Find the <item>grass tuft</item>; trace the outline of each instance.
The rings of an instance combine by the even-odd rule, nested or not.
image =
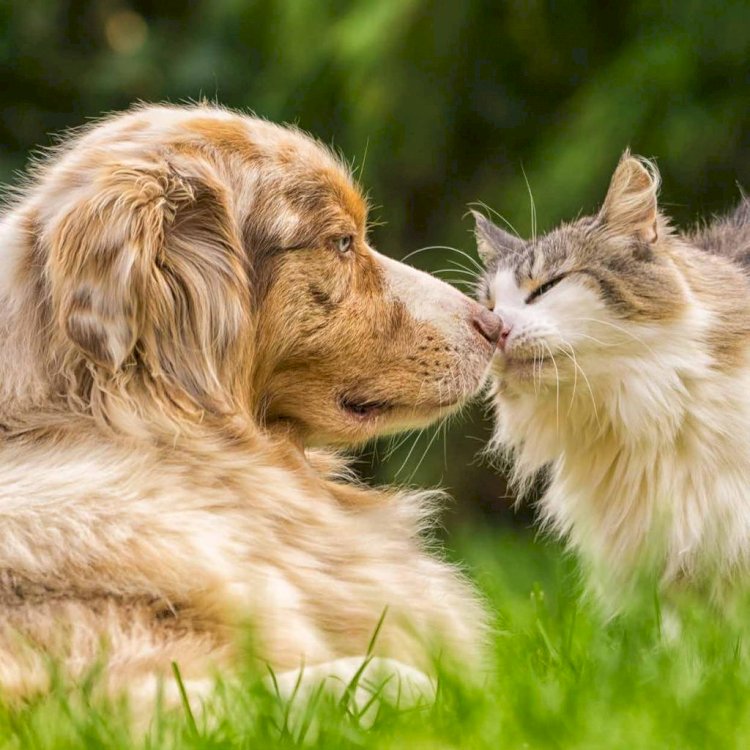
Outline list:
[[[579,594],[579,573],[573,560],[558,548],[519,534],[477,534],[476,530],[453,538],[457,557],[465,562],[497,613],[492,669],[484,680],[467,681],[454,674],[440,673],[436,704],[409,711],[385,706],[372,713],[370,704],[354,712],[348,700],[336,700],[321,690],[309,692],[290,722],[288,705],[274,692],[273,679],[259,675],[219,685],[199,732],[177,664],[172,669],[183,698],[183,711],[161,712],[144,738],[129,731],[126,706],[94,700],[91,680],[73,693],[58,687],[22,708],[0,705],[0,749],[124,748],[376,748],[380,750],[472,748],[574,748],[582,750],[652,748],[750,748],[750,656],[743,646],[746,617],[721,618],[700,599],[666,604],[649,591],[628,615],[607,621]],[[357,675],[347,690],[356,689]]]

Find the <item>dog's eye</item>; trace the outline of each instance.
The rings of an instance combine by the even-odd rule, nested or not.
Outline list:
[[[338,238],[335,242],[336,249],[343,254],[347,253],[351,249],[353,242],[353,235],[346,235]]]

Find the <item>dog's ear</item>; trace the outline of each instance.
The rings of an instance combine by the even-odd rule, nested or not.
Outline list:
[[[174,216],[176,204],[187,197],[187,190],[174,180],[166,164],[131,161],[100,164],[84,189],[74,190],[68,208],[54,223],[49,235],[48,272],[58,321],[70,340],[92,361],[113,371],[120,368],[133,350],[137,336],[140,314],[139,301],[163,243],[165,226]]]
[[[188,198],[171,209],[172,216],[165,226],[162,242],[144,299],[143,329],[140,338],[143,361],[150,372],[159,374],[160,379],[179,388],[202,407],[211,410],[224,408],[230,385],[229,371],[249,362],[250,356],[247,346],[253,338],[250,305],[252,294],[249,261],[240,230],[232,216],[230,191],[207,162],[192,157],[173,164],[181,182],[187,188]],[[241,354],[234,345],[241,339],[245,346]]]
[[[229,215],[227,190],[208,163],[197,158],[178,155],[169,159],[119,161],[97,165],[96,172],[53,225],[48,237],[50,250],[47,270],[58,321],[65,334],[90,362],[112,373],[135,361],[156,379],[184,391],[198,401],[221,386],[217,360],[243,324],[249,290],[242,243]]]

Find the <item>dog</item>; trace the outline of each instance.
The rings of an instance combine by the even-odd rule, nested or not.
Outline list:
[[[429,494],[367,487],[354,480],[332,448],[357,445],[380,435],[426,425],[460,406],[480,388],[502,327],[498,317],[437,279],[377,253],[367,242],[367,206],[342,159],[301,131],[206,104],[186,106],[139,106],[73,133],[35,166],[0,221],[0,688],[7,700],[48,690],[50,658],[73,683],[103,659],[103,690],[151,701],[174,661],[188,690],[198,693],[241,658],[249,628],[255,659],[288,676],[305,664],[315,676],[355,674],[384,613],[373,654],[387,670],[430,674],[433,656],[465,666],[481,663],[487,615],[479,597],[454,567],[426,551],[423,535],[431,515]]]

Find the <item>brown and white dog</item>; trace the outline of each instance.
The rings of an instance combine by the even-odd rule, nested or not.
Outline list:
[[[257,656],[277,670],[336,661],[331,673],[356,669],[382,613],[388,609],[375,654],[426,671],[435,648],[446,658],[477,663],[486,616],[472,589],[452,567],[426,552],[420,538],[428,513],[421,495],[367,488],[344,476],[337,458],[310,446],[355,444],[381,434],[426,424],[456,408],[480,388],[501,327],[499,319],[446,284],[377,253],[366,242],[367,207],[340,159],[299,131],[206,105],[185,107],[145,106],[105,120],[70,138],[38,167],[0,224],[0,688],[6,697],[45,690],[50,655],[75,679],[106,651],[108,689],[146,695],[175,660],[188,684],[198,685],[237,659],[242,626],[252,627]]]

